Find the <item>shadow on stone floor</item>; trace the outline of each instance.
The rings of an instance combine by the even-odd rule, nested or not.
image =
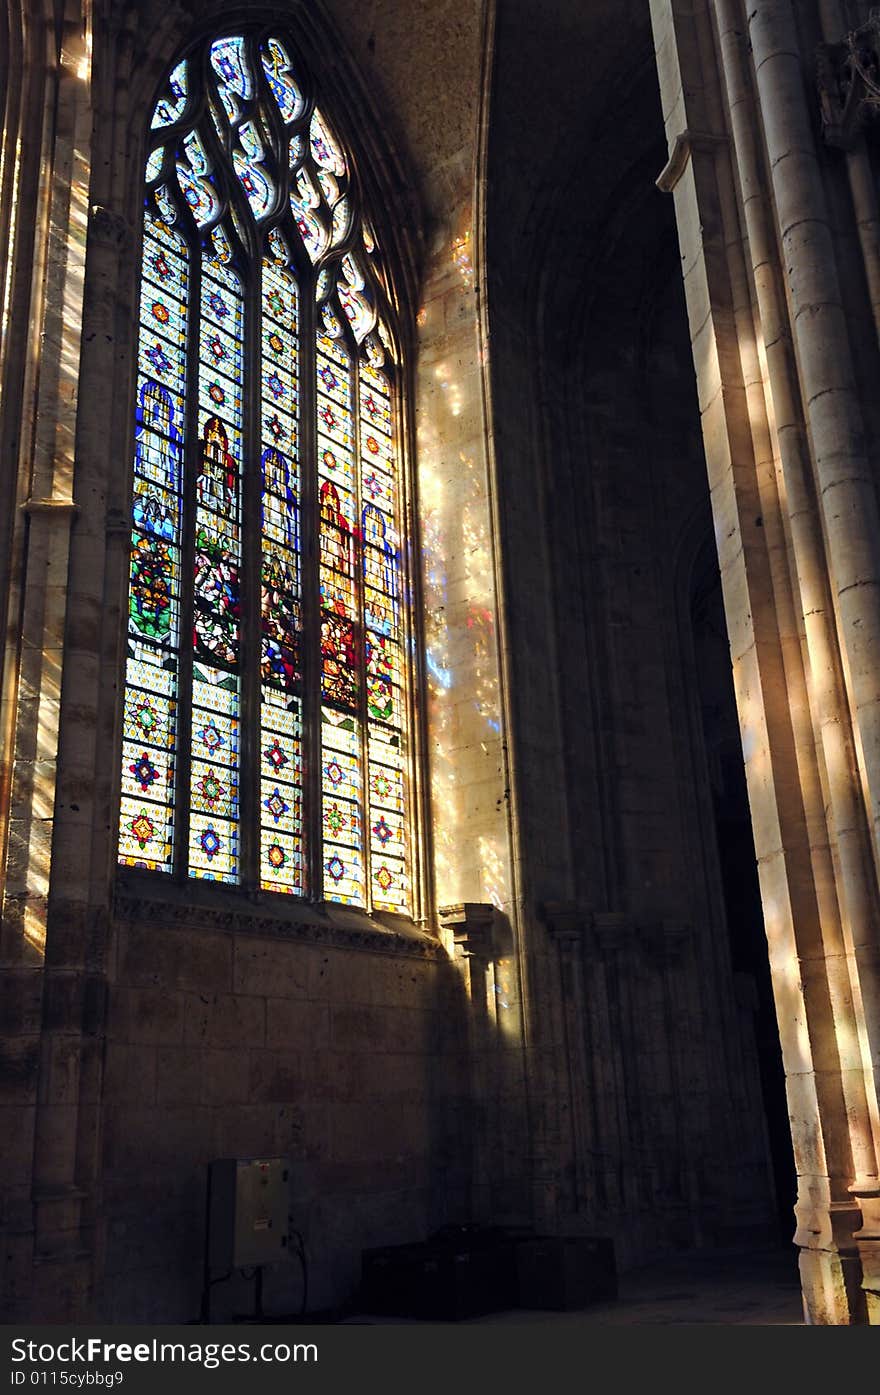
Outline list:
[[[669,1257],[621,1276],[619,1298],[578,1311],[556,1312],[516,1309],[463,1320],[459,1325],[551,1324],[559,1327],[704,1324],[717,1325],[804,1325],[796,1249],[791,1246],[756,1251],[728,1250],[699,1251]],[[380,1317],[365,1313],[344,1318],[347,1324],[377,1325],[411,1323],[415,1320]]]

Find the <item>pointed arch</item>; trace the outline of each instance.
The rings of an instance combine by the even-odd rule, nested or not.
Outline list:
[[[401,353],[392,277],[365,209],[356,168],[288,34],[243,26],[204,38],[171,68],[152,111],[145,176],[119,856],[122,864],[182,879],[192,877],[400,913],[411,913],[411,712],[403,554]]]

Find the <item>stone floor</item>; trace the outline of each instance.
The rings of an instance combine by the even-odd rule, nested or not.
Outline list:
[[[701,1251],[671,1257],[621,1277],[619,1299],[574,1312],[549,1312],[518,1309],[465,1320],[461,1325],[545,1324],[560,1327],[703,1324],[722,1325],[804,1325],[795,1248],[754,1251]],[[348,1323],[373,1325],[405,1322],[409,1320],[361,1314],[344,1319]]]

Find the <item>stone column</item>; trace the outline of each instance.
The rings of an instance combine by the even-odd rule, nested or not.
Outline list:
[[[798,464],[797,403],[780,396],[791,475],[779,470],[775,388],[785,381],[779,350],[792,330],[785,318],[762,324],[772,294],[776,251],[772,237],[765,251],[750,242],[756,217],[772,203],[741,158],[743,125],[754,102],[750,83],[731,84],[731,52],[747,29],[743,4],[651,0],[670,162],[658,183],[674,195],[752,818],[799,1180],[798,1231],[809,1320],[844,1324],[865,1319],[857,1282],[859,1264],[852,1232],[858,1216],[847,1188],[871,1147],[858,1052],[859,1031],[846,986],[835,853],[847,850],[828,846],[826,788],[849,768],[839,755],[831,763],[819,738],[822,695],[835,688],[833,618],[820,599],[807,617],[806,592],[826,575],[810,472]],[[799,352],[811,355],[809,375],[801,364],[813,449],[824,457],[818,492],[837,513],[828,553],[842,547],[850,513],[868,487],[865,463],[857,460],[859,435],[851,377],[822,379],[822,353],[810,306],[828,327],[834,344],[845,350],[839,294],[800,267],[800,258],[827,243],[828,229],[802,202],[803,224],[792,218],[792,190],[782,165],[798,185],[814,158],[809,123],[800,120],[804,97],[802,65],[793,31],[778,28],[788,6],[757,1],[749,6],[756,72],[775,198],[780,217],[789,282]],[[867,650],[856,636],[872,635],[873,556],[878,546],[865,540],[874,503],[854,534],[856,542],[839,577],[830,569],[845,630],[845,663],[861,665],[856,710],[872,700]],[[826,643],[825,657],[806,671],[802,659],[804,628],[808,642]],[[838,708],[837,729],[826,739],[846,742]],[[840,580],[858,585],[843,603]],[[841,820],[841,833],[858,837],[857,826]],[[793,119],[799,130],[782,134]]]
[[[564,1101],[570,1121],[573,1172],[572,1203],[575,1215],[595,1214],[597,1200],[594,1155],[596,1136],[594,1109],[594,1092],[588,1055],[589,1026],[586,1009],[584,985],[584,954],[590,931],[590,914],[574,902],[549,902],[543,906],[543,918],[558,955],[564,1039],[565,1079],[559,1082],[559,1092],[568,1098]]]
[[[61,805],[59,790],[62,697],[71,612],[70,557],[82,513],[75,495],[75,444],[79,421],[86,213],[91,169],[92,114],[86,16],[74,2],[57,21],[38,7],[27,7],[16,84],[21,96],[12,185],[3,180],[3,198],[10,198],[10,294],[3,302],[3,333],[16,357],[15,373],[6,374],[1,439],[19,507],[7,512],[0,533],[13,559],[7,620],[14,643],[7,649],[0,725],[6,757],[1,794],[9,816],[5,853],[2,956],[16,965],[13,993],[24,992],[15,1016],[41,1032],[29,1045],[27,1078],[19,1068],[17,1100],[1,1130],[16,1148],[3,1147],[16,1167],[4,1170],[10,1223],[8,1313],[24,1315],[38,1307],[48,1320],[72,1320],[89,1288],[89,1262],[82,1252],[80,1225],[83,1193],[77,1178],[80,1037],[90,1012],[84,983],[64,964],[65,951],[52,937],[49,906],[55,877],[54,838]],[[25,1207],[20,1169],[25,1156],[33,1185]],[[33,1264],[33,1257],[61,1262]]]
[[[602,965],[603,996],[607,1012],[606,1038],[598,1062],[593,1062],[601,1083],[597,1091],[604,1100],[603,1140],[610,1155],[610,1166],[606,1170],[605,1183],[608,1208],[624,1215],[629,1206],[638,1204],[637,1160],[634,1156],[633,1145],[638,1135],[637,1100],[631,1044],[628,1040],[631,1017],[627,979],[635,930],[632,919],[623,912],[596,912],[593,917],[593,926],[598,955]]]

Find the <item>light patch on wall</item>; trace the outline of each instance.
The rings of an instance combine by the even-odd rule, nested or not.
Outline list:
[[[470,254],[470,230],[466,229],[463,234],[453,239],[452,246],[452,260],[458,270],[466,289],[472,289],[474,281],[474,269]]]
[[[460,417],[463,404],[461,387],[451,375],[447,365],[440,362],[435,368],[434,374],[446,398],[448,409],[453,417]]]
[[[494,837],[485,836],[478,839],[479,857],[482,870],[483,890],[482,899],[501,909],[507,899],[506,872],[505,863],[498,846],[498,840]]]
[[[497,643],[498,621],[488,473],[486,463],[478,332],[474,317],[471,219],[469,210],[450,229],[418,315],[420,333],[418,439],[420,521],[423,552],[426,664],[436,896],[440,906],[475,900],[508,907],[510,900],[509,836],[501,730],[501,706]]]
[[[12,283],[12,266],[11,253],[15,246],[17,221],[18,196],[21,168],[21,141],[18,137],[15,147],[10,206],[10,218],[7,242],[7,255],[9,259],[7,264],[2,317],[0,324],[0,337],[5,341],[9,317],[9,305]],[[2,187],[4,172],[4,162],[0,151],[0,187]]]

